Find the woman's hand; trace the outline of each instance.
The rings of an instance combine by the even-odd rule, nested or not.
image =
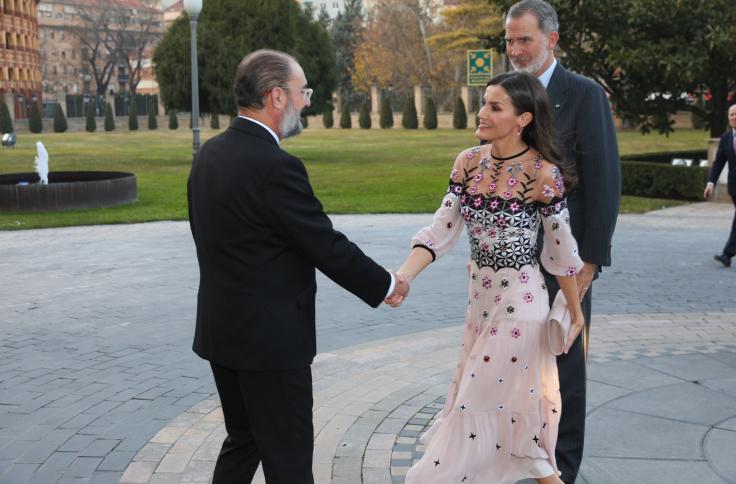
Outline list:
[[[567,340],[563,348],[563,353],[567,354],[569,350],[572,346],[577,338],[579,336],[585,325],[584,315],[583,317],[582,311],[578,311],[576,315],[574,312],[571,316],[571,324],[570,329],[568,333]]]

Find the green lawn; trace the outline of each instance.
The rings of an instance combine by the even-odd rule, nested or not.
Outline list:
[[[452,163],[457,152],[476,143],[472,131],[440,130],[340,130],[308,129],[301,136],[284,142],[285,149],[302,158],[307,166],[315,191],[329,213],[352,213],[433,212],[443,194]],[[191,132],[185,129],[148,131],[144,129],[134,133],[123,130],[107,133],[20,134],[16,149],[0,149],[0,173],[33,171],[36,140],[43,141],[49,153],[51,171],[74,170],[110,170],[135,172],[138,179],[139,202],[116,208],[46,213],[0,213],[0,230],[94,224],[186,219],[186,180],[191,160]],[[706,132],[681,129],[669,137],[654,135],[643,136],[637,132],[619,133],[621,154],[705,148]],[[684,203],[676,201],[624,196],[622,212],[636,213]],[[214,134],[212,130],[203,130],[203,141]]]

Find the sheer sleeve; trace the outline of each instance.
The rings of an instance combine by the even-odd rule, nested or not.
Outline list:
[[[540,261],[546,270],[551,274],[561,276],[575,276],[583,266],[583,262],[578,252],[578,245],[572,234],[563,180],[558,168],[553,165],[542,179],[542,201],[538,201],[540,214],[544,230],[543,244]]]
[[[419,230],[411,239],[412,248],[420,247],[430,251],[433,261],[440,257],[453,247],[459,238],[463,224],[461,213],[461,200],[464,190],[463,178],[461,174],[461,167],[464,160],[472,158],[477,151],[467,150],[459,155],[452,170],[446,194],[442,200],[441,204],[435,213],[431,224]]]

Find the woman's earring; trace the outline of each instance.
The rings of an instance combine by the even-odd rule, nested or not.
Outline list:
[[[518,130],[517,135],[520,136],[521,136],[522,132],[522,127],[518,127]]]

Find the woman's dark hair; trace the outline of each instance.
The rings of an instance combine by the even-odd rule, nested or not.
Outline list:
[[[556,135],[552,117],[550,111],[546,90],[537,78],[528,73],[519,71],[514,71],[495,76],[485,86],[497,85],[503,88],[508,94],[518,116],[526,112],[532,113],[532,121],[522,130],[522,140],[539,153],[543,158],[559,167],[567,189],[574,187],[577,182],[576,172],[574,163],[565,159],[563,152],[556,140]]]

